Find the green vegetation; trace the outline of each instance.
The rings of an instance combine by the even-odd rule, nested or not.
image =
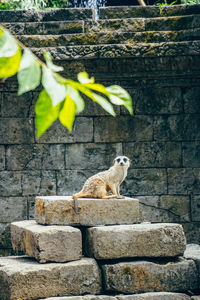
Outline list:
[[[108,87],[95,83],[94,77],[90,78],[86,72],[82,72],[78,74],[78,81],[76,81],[62,77],[58,72],[63,71],[62,67],[54,65],[48,52],[44,54],[45,63],[40,60],[27,48],[11,35],[8,31],[1,27],[0,28],[0,78],[4,79],[13,76],[17,74],[18,83],[19,85],[18,94],[20,95],[30,91],[42,84],[43,88],[37,101],[35,109],[36,115],[35,119],[38,138],[47,130],[56,119],[59,119],[61,123],[71,131],[72,131],[75,116],[84,110],[85,104],[81,94],[83,94],[101,106],[106,111],[113,116],[115,116],[113,105],[124,105],[131,115],[133,113],[132,104],[132,100],[128,92],[119,86],[115,85]]]

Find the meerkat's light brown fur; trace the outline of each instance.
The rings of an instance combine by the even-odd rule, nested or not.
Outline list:
[[[123,182],[127,175],[127,171],[130,165],[130,159],[125,156],[118,156],[114,161],[114,165],[106,171],[100,172],[87,179],[82,189],[79,193],[74,194],[72,197],[74,200],[75,207],[75,211],[79,210],[78,209],[77,204],[78,206],[77,199],[78,198],[101,198],[105,199],[116,198],[122,198],[124,197],[120,195],[120,186],[122,182]]]

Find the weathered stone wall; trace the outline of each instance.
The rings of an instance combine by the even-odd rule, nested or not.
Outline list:
[[[34,106],[39,90],[31,92],[21,96],[17,96],[17,84],[15,79],[7,80],[0,84],[0,244],[0,253],[9,253],[11,248],[9,228],[10,222],[33,218],[34,199],[36,195],[70,195],[74,192],[80,190],[81,186],[87,177],[110,166],[115,156],[122,153],[130,157],[132,162],[127,178],[122,188],[122,194],[139,198],[143,220],[153,222],[177,222],[183,224],[188,242],[200,243],[200,77],[200,58],[198,45],[195,40],[187,50],[178,51],[178,45],[164,42],[159,45],[141,44],[142,54],[133,55],[133,49],[125,55],[120,52],[121,47],[109,45],[106,51],[97,53],[94,48],[83,48],[92,50],[93,55],[91,60],[89,50],[82,59],[74,49],[74,59],[62,58],[62,51],[49,48],[59,64],[63,65],[67,76],[75,78],[77,72],[85,70],[91,75],[95,76],[97,82],[107,85],[118,84],[127,89],[133,97],[134,110],[135,114],[132,118],[124,109],[116,108],[117,114],[116,118],[111,117],[95,104],[88,100],[85,111],[77,117],[72,135],[62,126],[56,122],[38,141],[35,136],[34,113]],[[159,46],[166,53],[159,56],[152,50]],[[90,13],[86,18],[92,18]],[[130,48],[126,43],[126,50]],[[178,44],[185,46],[184,42]]]

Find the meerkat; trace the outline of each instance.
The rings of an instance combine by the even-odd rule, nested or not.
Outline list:
[[[107,199],[116,198],[120,199],[124,198],[120,193],[120,186],[126,177],[128,169],[130,165],[130,159],[125,156],[119,156],[114,159],[114,165],[107,170],[102,172],[100,172],[87,179],[82,189],[79,193],[73,194],[72,197],[74,201],[74,209],[77,214],[78,212],[78,198],[98,198]]]

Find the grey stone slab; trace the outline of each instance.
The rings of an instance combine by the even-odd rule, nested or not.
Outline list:
[[[27,219],[27,202],[25,197],[2,197],[1,195],[0,200],[1,204],[0,217],[0,222],[4,223],[8,223],[13,221],[17,221]]]
[[[16,94],[18,93],[14,93],[8,92],[10,93],[4,93],[2,97],[2,116],[5,117],[13,117],[24,118],[29,117],[29,113],[32,102],[32,93],[30,92],[22,95],[20,96]]]
[[[113,296],[103,295],[86,295],[84,296],[77,296],[61,297],[54,297],[43,299],[38,299],[41,300],[116,300],[117,298]]]
[[[7,197],[12,196],[18,196],[22,195],[21,178],[21,172],[5,171],[1,171],[0,174],[0,195],[3,196]]]
[[[178,224],[163,223],[163,224],[143,224],[126,225],[98,227],[94,227],[87,229],[87,232],[85,244],[87,254],[91,257],[95,257],[97,259],[108,259],[142,257],[174,257],[183,254],[186,242],[182,226]]]
[[[144,222],[186,222],[190,221],[190,197],[188,196],[176,195],[178,196],[170,195],[164,195],[160,196],[139,196],[138,198],[140,203],[140,207],[141,217]]]
[[[6,152],[7,162],[7,169],[10,170],[54,170],[58,169],[59,170],[64,169],[64,149],[65,149],[64,145],[59,144],[55,145],[54,144],[50,145],[44,144],[29,144],[25,145],[9,145]]]
[[[188,259],[193,259],[195,262],[196,263],[199,274],[199,287],[200,285],[200,245],[196,244],[187,244],[186,249],[184,253],[184,257]]]
[[[4,145],[0,145],[0,170],[4,170],[5,168],[5,149]]]
[[[64,263],[54,263],[40,264],[33,260],[26,257],[2,257],[0,260],[0,296],[1,300],[15,300],[20,298],[24,300],[34,300],[42,297],[43,298],[53,297],[58,295],[63,296],[90,294],[96,294],[100,293],[101,285],[100,273],[95,260],[86,258],[77,261]]]
[[[123,184],[122,189],[122,194],[135,195],[158,195],[167,194],[167,177],[166,170],[161,168],[154,168],[134,169],[130,168],[126,180]]]
[[[68,226],[45,226],[37,224],[35,221],[27,220],[28,221],[15,222],[11,223],[11,235],[13,251],[14,250],[18,252],[22,251],[26,253],[29,257],[33,257],[41,263],[52,262],[64,262],[76,260],[80,259],[82,254],[82,239],[81,232],[79,229]]]
[[[12,248],[11,243],[10,226],[10,224],[8,223],[0,223],[0,249],[3,248],[10,248],[10,249]]]
[[[183,166],[186,167],[192,167],[197,168],[195,167],[200,167],[200,141],[194,141],[192,142],[183,142],[182,146],[183,152]]]
[[[56,175],[55,171],[43,171],[35,170],[37,171],[29,170],[31,171],[26,171],[22,172],[22,186],[23,196],[40,195],[55,195],[56,193]]]
[[[196,196],[192,196],[191,201],[191,215],[192,221],[200,221],[200,195],[194,195]]]
[[[0,137],[0,144],[22,144],[33,143],[34,141],[34,132],[33,119],[23,118],[0,118],[0,128],[1,132]]]
[[[122,199],[96,199],[82,198],[78,200],[79,213],[75,215],[74,208],[74,203],[71,196],[52,196],[50,197],[36,197],[35,214],[35,219],[39,224],[68,225],[76,224],[84,226],[106,225],[109,224],[128,224],[139,221],[139,204],[137,199],[128,198]]]
[[[124,154],[128,156],[128,157],[132,157],[132,164],[135,168],[164,167],[177,167],[181,166],[182,160],[182,156],[181,143],[173,142],[160,142],[143,142],[125,143],[123,144],[124,150]]]
[[[105,289],[110,292],[135,293],[158,292],[162,291],[165,292],[184,292],[188,290],[195,290],[198,286],[198,275],[197,271],[196,266],[193,260],[188,260],[180,259],[176,261],[170,261],[163,263],[157,263],[146,261],[124,262],[119,263],[115,264],[105,264],[103,267],[103,274],[105,282]]]
[[[93,10],[92,10],[88,8],[81,8],[77,9],[71,8],[65,9],[67,8],[62,8],[60,9],[54,9],[37,11],[35,10],[3,10],[0,11],[0,16],[1,22],[10,22],[12,19],[12,22],[27,22],[58,21],[64,20],[71,21],[78,20],[93,19]]]
[[[195,194],[193,195],[199,194],[200,184],[200,169],[198,168],[169,168],[168,171],[168,193],[171,194],[180,194],[184,195],[191,194]]]
[[[170,141],[183,141],[181,140],[187,141],[200,140],[200,133],[199,129],[200,125],[200,121],[199,114],[182,114],[178,115],[172,115],[156,116],[154,122],[154,136],[155,140]]]
[[[72,144],[66,145],[65,158],[66,165],[66,169],[74,169],[78,170],[81,169],[102,170],[106,169],[112,164],[114,157],[116,157],[122,153],[123,153],[122,149],[122,145],[121,143],[107,144],[84,143],[80,143],[78,144]]]
[[[182,227],[183,226],[187,241],[187,243],[195,243],[193,242],[200,244],[200,222],[192,222],[188,223],[182,223]]]
[[[144,300],[142,299],[151,300],[190,300],[190,296],[187,295],[182,293],[178,293],[162,292],[152,292],[148,293],[144,293],[136,295],[131,295],[117,296],[117,299],[120,300]]]
[[[152,122],[152,118],[148,116],[136,116],[132,117],[128,116],[121,116],[117,118],[107,117],[101,117],[95,118],[94,123],[94,138],[96,143],[103,142],[117,142],[140,141],[147,141],[152,140],[153,130]]]
[[[187,113],[200,113],[199,97],[200,93],[200,87],[196,86],[198,87],[194,87],[188,88],[184,91],[183,97],[184,103],[184,108]]]
[[[72,133],[68,133],[70,132],[62,125],[58,122],[58,121],[53,124],[37,141],[39,143],[66,143],[87,142],[92,142],[93,140],[93,119],[91,118],[81,117],[77,117],[75,121],[74,126]]]

